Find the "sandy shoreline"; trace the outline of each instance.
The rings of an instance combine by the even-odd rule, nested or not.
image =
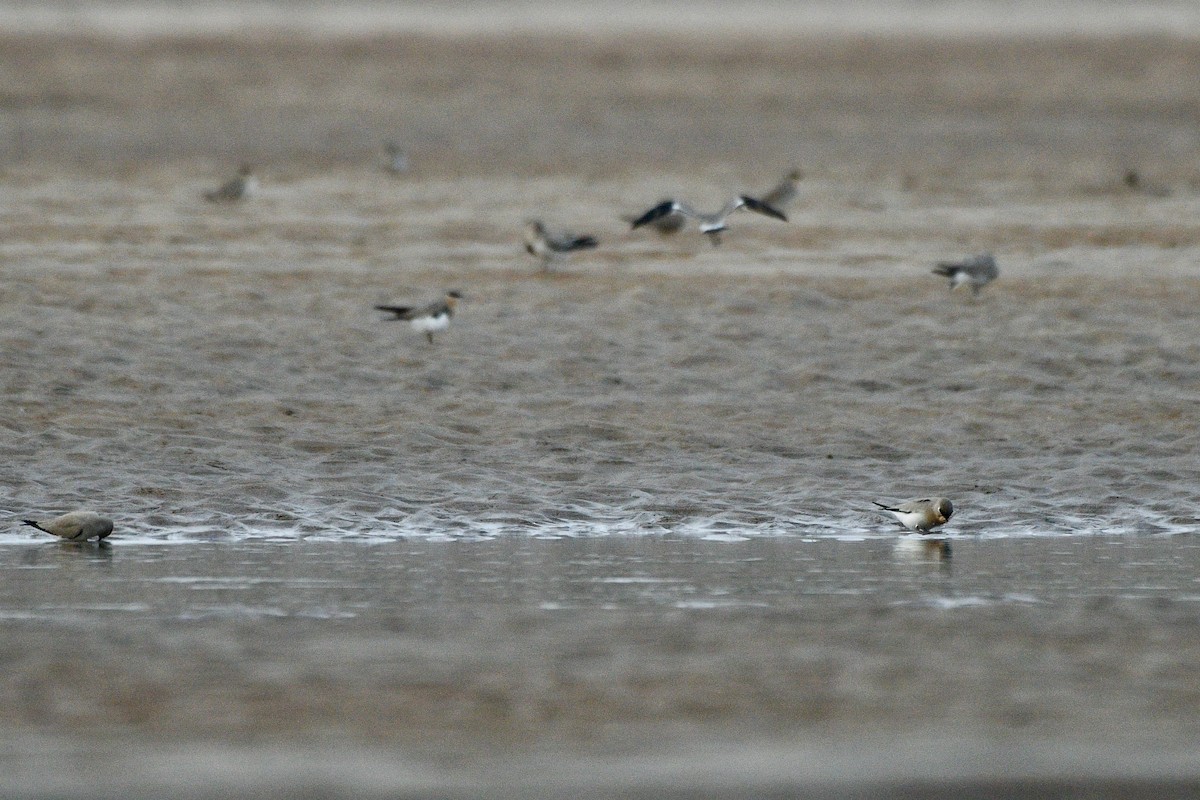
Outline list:
[[[1200,45],[1188,27],[1133,35],[915,36],[760,37],[751,49],[735,24],[711,36],[439,35],[396,33],[381,36],[17,34],[0,35],[0,486],[13,519],[95,504],[119,519],[116,547],[60,550],[20,524],[0,535],[1,793],[29,797],[227,796],[232,785],[264,797],[499,796],[837,796],[1030,796],[1057,789],[1114,797],[1182,795],[1196,787],[1198,633],[1194,563],[1200,370],[1200,136],[1196,130]],[[807,172],[788,223],[740,215],[718,249],[693,234],[665,240],[629,230],[620,217],[672,193],[716,206],[732,191],[762,191],[795,165]],[[955,498],[954,559],[895,551],[896,531],[870,504],[935,491]],[[599,236],[603,245],[544,275],[519,246],[521,221],[536,216]],[[459,315],[434,345],[373,311],[374,303],[428,302],[452,287],[467,293]],[[934,261],[994,250],[1002,276],[973,301],[929,273]],[[263,191],[243,204],[213,206],[200,198],[244,161],[259,167]],[[381,144],[395,137],[412,152],[410,173],[386,174]]]
[[[751,48],[735,37],[715,36],[700,43],[659,31],[615,38],[580,34],[443,37],[418,33],[319,39],[276,33],[238,37],[171,35],[128,41],[97,35],[7,35],[0,44],[13,63],[0,103],[0,162],[9,168],[69,165],[83,174],[129,174],[152,166],[169,167],[191,180],[215,179],[241,161],[252,161],[274,181],[334,168],[362,168],[378,179],[384,140],[395,139],[411,152],[414,174],[421,179],[509,178],[526,187],[542,177],[571,176],[581,196],[593,181],[621,177],[659,178],[655,191],[721,196],[733,186],[769,185],[793,166],[802,166],[812,184],[811,207],[822,209],[821,194],[862,208],[893,209],[917,196],[971,206],[991,196],[1011,203],[1013,191],[1042,202],[1120,192],[1131,168],[1149,191],[1190,192],[1197,184],[1190,78],[1200,57],[1195,41],[1176,31],[1111,38],[1052,34],[1042,37],[841,36],[758,39]]]

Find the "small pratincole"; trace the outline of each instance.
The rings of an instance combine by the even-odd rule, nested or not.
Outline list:
[[[874,504],[891,515],[907,529],[929,534],[930,530],[947,522],[954,512],[950,499],[938,497],[933,498],[908,500],[897,505],[891,506],[876,502]]]
[[[720,244],[720,233],[727,230],[726,220],[733,212],[743,209],[752,211],[787,222],[787,218],[781,211],[762,201],[746,195],[739,195],[730,200],[720,211],[712,213],[698,212],[687,204],[676,200],[666,200],[645,212],[631,223],[632,230],[674,214],[697,220],[699,231],[708,236],[711,243],[715,246]]]
[[[21,520],[25,524],[70,541],[82,542],[90,539],[103,540],[113,532],[113,520],[91,511],[81,510],[67,513],[55,518],[43,520]]]
[[[420,307],[381,305],[374,306],[378,310],[394,313],[394,319],[408,321],[414,330],[424,333],[429,343],[433,343],[433,333],[447,329],[457,303],[464,296],[458,291],[448,291],[443,300]]]
[[[407,152],[400,147],[396,142],[392,141],[385,142],[385,152],[388,160],[386,168],[388,172],[394,175],[401,175],[407,173],[409,169],[409,158]]]
[[[210,202],[235,202],[248,197],[257,192],[259,185],[251,167],[244,163],[240,168],[236,177],[216,189],[204,192],[204,198]]]
[[[798,192],[797,184],[803,177],[802,171],[798,169],[793,169],[774,187],[760,198],[763,203],[775,209],[782,211],[795,200]]]
[[[542,270],[549,270],[550,262],[565,260],[570,252],[579,250],[596,248],[598,242],[595,237],[567,232],[550,232],[540,220],[531,220],[526,223],[524,233],[524,248],[530,255],[542,259]]]
[[[981,288],[997,278],[999,274],[998,266],[992,254],[986,253],[967,258],[960,262],[939,262],[933,270],[934,274],[948,278],[951,291],[959,285],[967,284],[971,287],[973,296],[977,296]]]

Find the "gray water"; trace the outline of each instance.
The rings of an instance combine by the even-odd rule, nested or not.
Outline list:
[[[813,37],[796,22],[746,47],[746,27],[655,35],[437,35],[353,39],[307,34],[178,39],[116,35],[9,36],[0,221],[0,510],[0,795],[16,797],[230,797],[1188,796],[1200,780],[1200,637],[1197,564],[1200,348],[1194,83],[1200,52],[1187,35],[1078,38],[1061,18],[1056,38]],[[721,245],[633,233],[620,218],[669,192],[718,205],[731,192],[769,186],[795,165],[807,171],[788,223],[740,215]],[[531,216],[596,235],[603,245],[545,274],[520,251],[520,223]],[[65,546],[19,523],[82,506],[112,515],[117,531],[105,545]],[[957,510],[938,540],[906,535],[871,502],[947,495]],[[428,302],[451,288],[467,295],[451,327],[432,344],[371,306]],[[995,252],[1002,274],[976,298],[948,290],[931,265],[984,250]],[[199,198],[246,157],[262,167],[262,194],[243,205],[214,207]],[[385,175],[377,150],[395,135],[413,147],[411,175]]]
[[[73,545],[48,542],[3,548],[3,618],[77,624],[135,614],[139,620],[184,620],[210,617],[247,618],[369,619],[452,607],[496,604],[554,611],[587,608],[648,609],[801,608],[856,596],[875,605],[947,610],[963,606],[1060,604],[1098,599],[1157,600],[1187,604],[1200,602],[1200,545],[1193,536],[1077,536],[1049,538],[932,540],[916,536],[845,540],[791,536],[747,537],[725,541],[654,535],[559,539],[499,538],[491,540],[431,541],[422,537],[375,543],[271,542]],[[72,581],[72,590],[65,599],[55,576]]]
[[[8,545],[0,548],[0,620],[6,636],[0,694],[9,732],[0,784],[10,797],[224,797],[230,791],[254,797],[699,796],[734,790],[741,796],[953,796],[1025,797],[1070,791],[1087,797],[1188,796],[1198,775],[1195,665],[1200,652],[1200,548],[1191,536],[1068,536],[932,541],[915,537],[853,541],[782,536],[726,541],[659,535],[433,541],[422,536],[385,542],[211,542]]]

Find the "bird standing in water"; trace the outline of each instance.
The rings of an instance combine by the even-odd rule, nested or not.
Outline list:
[[[938,497],[934,498],[909,500],[894,506],[890,506],[876,502],[874,504],[891,515],[906,528],[924,534],[930,532],[932,528],[945,524],[955,511],[950,499]]]
[[[24,519],[22,522],[39,530],[70,541],[82,542],[94,538],[100,542],[112,533],[114,525],[112,520],[92,511],[81,510],[67,513],[55,518],[43,520]]]

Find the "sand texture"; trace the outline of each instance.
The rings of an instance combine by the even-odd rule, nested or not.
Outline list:
[[[6,797],[224,796],[231,784],[253,796],[793,796],[1021,796],[1080,787],[1091,797],[1161,797],[1195,788],[1200,643],[1194,580],[1200,398],[1200,38],[1192,32],[969,34],[767,31],[723,29],[285,33],[264,30],[123,35],[11,30],[0,38],[0,485],[14,525],[0,535],[0,717]],[[664,238],[623,221],[668,196],[714,210],[737,192],[762,193],[793,167],[805,172],[786,222],[738,213],[716,248],[693,230]],[[932,494],[954,498],[951,560],[938,551],[893,552],[899,530],[870,504]],[[85,506],[117,518],[111,547],[66,550],[16,521]],[[599,238],[599,246],[543,269],[520,245],[530,218]],[[431,302],[454,288],[466,297],[434,343],[372,306]],[[1001,276],[976,297],[930,274],[936,261],[994,252]],[[242,162],[254,166],[262,188],[238,203],[204,201]],[[386,140],[409,152],[408,172],[386,171]],[[90,782],[91,759],[122,765]]]

